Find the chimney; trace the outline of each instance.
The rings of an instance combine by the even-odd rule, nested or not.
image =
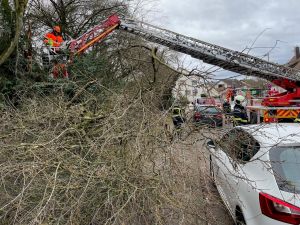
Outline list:
[[[296,59],[300,58],[300,53],[298,45],[296,48],[295,46],[295,55]]]

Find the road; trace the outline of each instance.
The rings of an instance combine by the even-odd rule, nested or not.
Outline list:
[[[185,184],[183,185],[185,190],[186,198],[183,199],[183,204],[187,207],[189,212],[197,213],[198,217],[191,217],[191,219],[186,218],[185,222],[180,224],[219,225],[233,225],[234,223],[226,208],[222,202],[209,174],[209,155],[204,145],[206,143],[205,138],[215,134],[213,132],[220,132],[216,130],[207,129],[205,130],[200,130],[189,137],[185,140],[181,141],[176,144],[176,152],[174,153],[181,167],[181,173],[188,176],[182,179]]]

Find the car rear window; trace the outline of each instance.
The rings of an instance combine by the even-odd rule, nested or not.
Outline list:
[[[276,181],[280,190],[299,194],[300,192],[300,146],[282,146],[278,147],[275,147],[270,150],[270,158],[272,167]]]
[[[232,130],[231,130],[226,134],[223,137],[220,141],[219,144],[223,151],[225,151],[228,156],[232,159],[244,164],[251,160],[254,155],[258,152],[260,148],[260,144],[249,134],[238,128],[236,130],[236,128]]]
[[[216,107],[204,106],[197,106],[196,109],[197,112],[208,113],[217,113],[219,112],[217,108]]]

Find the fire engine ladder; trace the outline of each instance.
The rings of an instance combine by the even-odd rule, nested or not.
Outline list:
[[[108,35],[118,27],[120,23],[119,17],[116,15],[112,15],[107,19],[103,22],[98,25],[95,26],[89,30],[79,37],[70,41],[68,44],[70,50],[73,54],[77,55],[82,53],[88,49],[96,43],[100,42]]]
[[[300,81],[300,71],[281,65],[269,62],[253,56],[212,44],[189,37],[164,29],[142,22],[129,19],[122,19],[119,29],[132,33],[149,41],[160,44],[176,51],[187,54],[206,63],[220,67],[224,69],[244,75],[255,76],[271,81],[284,79],[295,83]]]

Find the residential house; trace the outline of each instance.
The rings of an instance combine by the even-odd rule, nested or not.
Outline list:
[[[286,65],[286,66],[300,70],[300,51],[298,46],[296,47],[295,48],[295,54],[289,61]]]
[[[219,91],[221,98],[226,98],[226,96],[228,88],[234,89],[236,90],[236,94],[240,94],[246,96],[247,91],[252,97],[253,98],[262,98],[267,95],[268,90],[271,89],[274,91],[279,92],[279,93],[285,91],[284,89],[266,80],[258,78],[248,78],[243,80],[231,79],[225,79],[216,83],[215,84],[215,89]]]
[[[177,80],[175,88],[173,90],[173,95],[175,99],[181,99],[179,98],[184,97],[190,102],[194,102],[196,99],[201,98],[201,95],[205,95],[211,97],[218,97],[219,95],[218,91],[217,91],[211,83],[198,76],[182,76]]]

